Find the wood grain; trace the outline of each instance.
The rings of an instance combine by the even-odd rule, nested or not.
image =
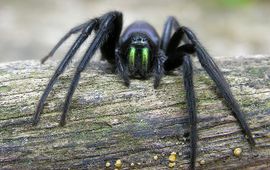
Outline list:
[[[186,109],[185,94],[183,85],[182,74],[176,71],[164,77],[158,90],[153,89],[153,79],[144,81],[140,80],[132,80],[129,88],[125,87],[119,77],[111,72],[107,64],[102,62],[94,63],[84,72],[73,98],[66,126],[58,127],[59,118],[65,95],[74,72],[75,62],[70,65],[66,72],[62,75],[47,99],[40,123],[36,126],[31,126],[31,118],[38,100],[54,70],[58,64],[51,61],[44,65],[40,65],[38,61],[19,61],[0,64],[0,169],[105,169],[106,161],[112,164],[108,169],[114,169],[114,163],[118,158],[123,162],[122,169],[169,169],[168,157],[172,151],[177,153],[175,169],[188,169],[189,163],[189,146],[188,131],[189,123]],[[218,64],[221,68],[244,112],[257,144],[255,148],[250,147],[232,113],[218,93],[214,85],[195,59],[195,76],[194,80],[196,93],[198,114],[198,132],[199,136],[197,161],[196,168],[201,169],[267,169],[270,165],[270,56],[249,56],[247,57],[219,58]],[[236,158],[233,154],[233,149],[240,147],[243,151],[241,156]]]

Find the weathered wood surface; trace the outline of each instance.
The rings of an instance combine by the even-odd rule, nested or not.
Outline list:
[[[185,97],[182,76],[176,72],[163,78],[161,85],[157,90],[153,90],[152,79],[146,81],[132,80],[129,88],[125,87],[119,78],[104,68],[106,64],[95,64],[99,67],[89,67],[83,74],[79,85],[74,95],[66,126],[58,127],[59,116],[65,95],[76,64],[71,64],[69,68],[60,79],[49,96],[41,118],[41,122],[36,126],[32,126],[30,121],[38,100],[57,64],[50,62],[45,65],[40,65],[38,61],[24,61],[20,62],[4,63],[0,65],[0,169],[64,169],[68,168],[75,169],[104,169],[106,161],[111,163],[110,169],[114,169],[114,160],[121,159],[123,163],[122,169],[131,169],[131,163],[134,163],[134,169],[168,169],[168,157],[171,152],[178,152],[175,169],[187,169],[189,165],[188,117],[186,110]],[[198,113],[198,131],[199,135],[197,165],[197,169],[217,169],[266,168],[270,166],[270,56],[251,56],[246,58],[220,58],[219,64],[231,85],[232,90],[242,107],[247,121],[250,126],[257,143],[255,148],[251,149],[238,124],[223,100],[216,91],[216,87],[196,61],[195,76],[194,80],[196,92]],[[240,157],[233,156],[233,150],[239,146],[243,151]],[[206,161],[204,165],[200,164],[202,160]],[[158,159],[153,159],[156,154]]]

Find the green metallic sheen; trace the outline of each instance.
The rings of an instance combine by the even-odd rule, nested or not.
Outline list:
[[[134,67],[135,63],[135,59],[136,49],[135,47],[131,47],[129,53],[129,64]]]
[[[147,48],[143,48],[142,51],[142,64],[145,70],[147,70],[148,64],[149,53],[149,49]]]

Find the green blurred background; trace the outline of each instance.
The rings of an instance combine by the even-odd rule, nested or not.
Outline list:
[[[124,14],[124,27],[136,20],[144,20],[148,21],[155,26],[160,34],[167,16],[172,15],[178,18],[181,24],[192,28],[212,55],[216,57],[223,57],[270,53],[270,1],[266,0],[181,0],[106,0],[25,0],[0,0],[0,62],[30,59],[41,59],[70,28],[86,20],[95,16],[99,16],[110,10],[121,10]],[[55,58],[61,59],[75,38],[74,35],[56,54]],[[81,51],[82,52],[86,45],[85,44]]]

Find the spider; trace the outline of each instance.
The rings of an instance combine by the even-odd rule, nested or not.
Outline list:
[[[60,121],[60,126],[64,125],[73,94],[80,79],[80,74],[85,68],[96,51],[100,48],[102,55],[102,59],[106,60],[111,64],[115,66],[118,73],[127,87],[130,83],[130,78],[137,78],[146,79],[154,75],[154,88],[158,87],[161,79],[164,74],[183,65],[183,77],[190,122],[190,144],[191,148],[190,155],[190,168],[195,169],[197,142],[197,122],[196,103],[193,82],[193,68],[190,56],[194,54],[198,57],[200,63],[214,82],[230,108],[232,110],[244,133],[248,138],[249,143],[254,146],[255,142],[238,104],[231,91],[230,87],[217,65],[202,45],[196,36],[190,28],[184,26],[180,26],[179,22],[173,17],[168,16],[161,39],[155,29],[148,23],[144,21],[137,21],[128,26],[125,31],[121,34],[122,28],[122,13],[118,11],[111,11],[99,17],[90,20],[70,30],[55,46],[46,57],[41,60],[43,64],[49,57],[53,56],[55,52],[69,36],[76,33],[80,34],[61,62],[50,80],[37,105],[33,118],[33,126],[38,123],[47,97],[58,78],[62,73],[76,52],[92,32],[94,30],[96,34],[88,49],[87,49],[77,68],[71,83],[64,103],[63,110]]]

